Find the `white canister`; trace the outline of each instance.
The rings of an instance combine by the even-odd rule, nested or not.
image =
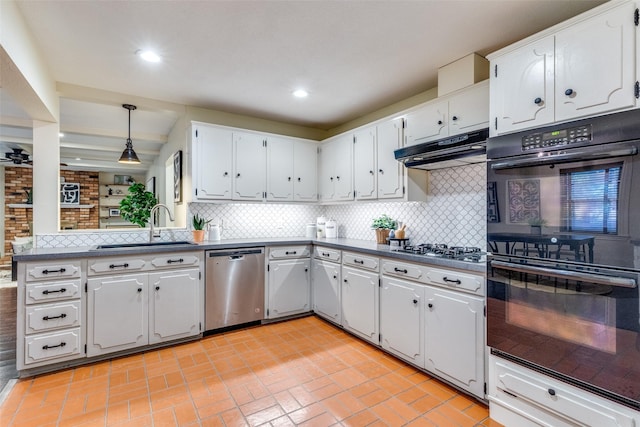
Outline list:
[[[209,240],[212,241],[216,241],[221,240],[221,236],[220,227],[218,224],[214,224],[209,226]]]
[[[326,238],[337,238],[337,225],[335,220],[327,220],[325,224],[325,230]]]
[[[310,238],[311,239],[316,238],[317,229],[316,224],[312,223],[308,223],[306,227],[306,232],[305,234],[306,238]]]
[[[317,237],[322,238],[326,237],[325,227],[326,225],[326,218],[323,216],[317,218],[317,223],[316,221],[317,227]]]

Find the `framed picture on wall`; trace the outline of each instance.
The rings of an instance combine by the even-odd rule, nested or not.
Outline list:
[[[80,183],[60,183],[60,203],[65,204],[80,204]]]
[[[182,201],[182,151],[180,150],[174,154],[173,159],[174,183],[174,203],[181,203]]]

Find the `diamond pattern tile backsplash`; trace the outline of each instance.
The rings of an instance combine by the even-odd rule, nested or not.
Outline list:
[[[407,237],[414,243],[442,243],[486,248],[486,171],[484,163],[460,167],[431,171],[429,197],[427,202],[380,202],[345,204],[326,206],[299,204],[275,204],[267,203],[245,204],[221,204],[193,203],[189,205],[188,224],[195,213],[222,225],[222,239],[285,237],[301,237],[305,235],[306,224],[315,223],[318,215],[337,220],[339,237],[368,240],[372,240],[376,237],[370,226],[374,218],[385,213],[407,225]],[[145,242],[148,238],[148,231],[143,230],[104,232],[98,231],[40,235],[36,237],[38,247],[56,247],[89,246],[99,244]],[[191,240],[191,231],[163,230],[161,240]]]

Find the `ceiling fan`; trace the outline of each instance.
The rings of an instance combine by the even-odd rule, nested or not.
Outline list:
[[[5,162],[9,161],[16,165],[27,164],[32,164],[32,160],[29,160],[29,153],[24,153],[22,148],[12,148],[12,152],[6,152],[4,158],[0,159],[1,162]]]

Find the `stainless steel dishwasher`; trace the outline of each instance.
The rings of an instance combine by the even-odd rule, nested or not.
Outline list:
[[[205,295],[205,331],[258,321],[264,319],[264,292],[265,288],[264,277],[264,248],[247,248],[245,249],[219,250],[206,251],[205,278],[206,282]]]

